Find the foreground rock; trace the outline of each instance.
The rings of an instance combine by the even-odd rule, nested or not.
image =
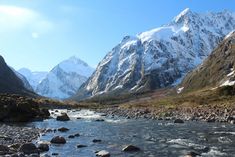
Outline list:
[[[62,132],[66,132],[70,130],[69,129],[64,127],[60,128],[59,127],[58,131]]]
[[[12,148],[17,149],[23,144],[25,143],[29,143],[38,138],[40,134],[41,130],[36,128],[26,127],[14,126],[10,125],[0,124],[0,144],[6,145],[10,145]]]
[[[140,148],[136,146],[130,145],[125,146],[122,150],[122,151],[126,152],[139,151],[140,151]]]
[[[184,123],[184,121],[180,119],[176,119],[175,121],[174,119],[174,123]]]
[[[8,153],[10,149],[9,150],[8,146],[2,145],[0,145],[0,155],[3,155],[8,154]]]
[[[35,144],[31,143],[25,143],[27,144],[23,144],[20,148],[20,152],[22,152],[26,154],[30,154],[39,153],[39,149],[37,148]]]
[[[51,141],[51,143],[58,144],[65,144],[66,142],[65,138],[60,136],[55,136],[57,137],[53,137]]]
[[[38,146],[38,149],[42,152],[50,151],[49,150],[49,143],[47,142],[40,142]]]
[[[97,151],[96,156],[103,157],[110,157],[110,153],[105,150],[102,150],[98,152]]]
[[[69,116],[65,113],[63,113],[59,116],[57,116],[56,120],[59,121],[69,121],[70,120]]]

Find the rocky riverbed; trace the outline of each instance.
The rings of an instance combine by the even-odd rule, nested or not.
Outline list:
[[[177,108],[164,110],[151,108],[131,108],[113,107],[105,108],[96,110],[97,112],[101,112],[111,116],[118,116],[128,118],[135,118],[133,119],[142,118],[160,120],[173,120],[180,119],[186,121],[196,121],[215,122],[219,122],[235,124],[235,109],[233,108],[227,109],[222,107],[214,106],[213,107],[209,106],[204,106],[202,107],[195,107],[189,108],[191,107],[183,108]]]
[[[24,126],[19,126],[19,124],[4,124],[0,123],[0,156],[4,156],[4,155],[8,156],[12,156],[16,157],[20,156],[23,157],[24,155],[25,154],[23,149],[21,148],[26,144],[30,143],[35,140],[39,138],[41,130],[37,128],[33,127],[26,127],[25,124],[20,124]],[[31,148],[26,148],[29,149]]]

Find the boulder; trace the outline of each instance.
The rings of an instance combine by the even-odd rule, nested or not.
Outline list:
[[[176,119],[175,118],[174,123],[183,123],[185,122],[181,119]]]
[[[10,149],[9,150],[8,146],[4,145],[0,145],[0,155],[4,155],[8,153]]]
[[[78,148],[88,147],[87,146],[87,145],[78,144],[77,147]]]
[[[96,156],[103,157],[110,157],[110,153],[109,152],[105,150],[100,150],[102,151],[98,151],[96,154]]]
[[[59,127],[58,131],[62,132],[66,132],[70,130],[69,129],[64,127],[60,128]]]
[[[65,144],[66,142],[65,138],[60,136],[56,136],[51,139],[51,143],[58,144]]]
[[[95,139],[91,142],[96,143],[101,142],[103,140],[97,139]]]
[[[139,151],[140,151],[140,148],[136,146],[130,145],[125,146],[122,150],[122,151],[126,152]]]
[[[23,144],[20,148],[20,152],[22,152],[26,154],[30,154],[39,153],[39,151],[35,144],[31,143],[25,143],[27,144]]]
[[[63,113],[59,116],[57,116],[56,120],[59,121],[69,121],[70,120],[69,116],[65,113]]]
[[[42,152],[50,151],[49,150],[49,146],[48,142],[40,142],[38,146],[38,149]]]

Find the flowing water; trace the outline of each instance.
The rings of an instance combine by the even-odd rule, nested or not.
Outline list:
[[[46,120],[43,122],[36,122],[29,124],[29,125],[41,128],[56,128],[65,127],[70,129],[69,131],[64,133],[60,132],[55,132],[47,133],[39,138],[40,141],[50,141],[53,136],[59,135],[65,137],[67,141],[67,143],[63,145],[56,145],[52,144],[50,147],[50,151],[45,154],[59,153],[58,156],[65,157],[96,157],[95,152],[101,150],[107,150],[113,157],[173,157],[184,156],[189,152],[196,152],[201,154],[201,156],[210,157],[224,156],[231,157],[235,156],[235,125],[218,123],[192,122],[186,122],[183,124],[175,124],[169,121],[162,121],[142,119],[126,119],[118,117],[106,117],[94,112],[87,110],[82,110],[80,111],[59,111],[62,112],[68,112],[68,114],[71,118],[71,121],[63,122],[52,119]],[[130,144],[140,147],[141,151],[137,152],[127,153],[122,151],[123,146],[127,145]],[[69,139],[68,136],[78,133],[81,135],[73,139]],[[75,147],[79,144],[87,145],[87,147],[81,148]],[[103,141],[96,143],[91,142],[93,139],[99,139]],[[96,121],[96,119],[102,119],[105,121]],[[78,116],[82,119],[77,119]]]

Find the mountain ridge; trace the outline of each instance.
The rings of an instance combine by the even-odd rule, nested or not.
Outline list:
[[[75,99],[82,99],[106,93],[133,92],[154,90],[157,89],[171,86],[178,83],[183,78],[186,73],[194,68],[202,62],[225,36],[232,30],[235,28],[235,13],[227,11],[212,13],[201,14],[193,12],[189,9],[186,9],[173,19],[170,23],[146,32],[143,32],[134,37],[128,36],[124,37],[122,41],[110,51],[98,65],[96,70],[90,78],[79,90]]]

